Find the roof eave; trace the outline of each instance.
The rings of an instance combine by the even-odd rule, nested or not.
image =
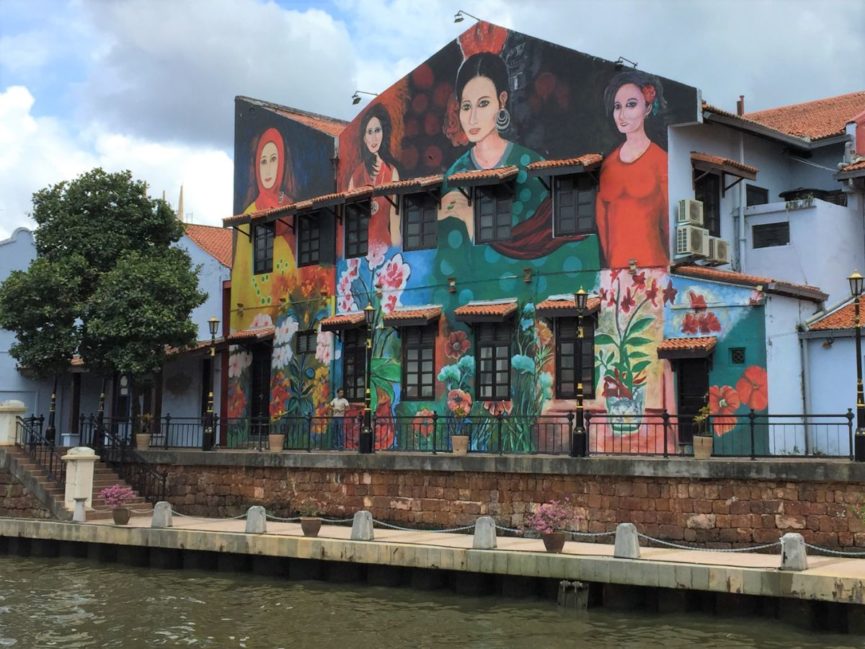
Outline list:
[[[789,135],[768,127],[734,117],[723,115],[704,109],[704,116],[706,120],[724,125],[783,143],[792,147],[808,151],[830,143],[825,140],[814,141]]]

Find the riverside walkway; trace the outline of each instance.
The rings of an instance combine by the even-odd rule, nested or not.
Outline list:
[[[210,552],[287,559],[313,560],[345,564],[496,575],[523,578],[569,580],[614,585],[709,592],[865,605],[865,558],[809,555],[807,569],[799,571],[780,570],[781,553],[754,553],[656,547],[641,547],[639,559],[616,558],[613,544],[568,541],[560,554],[545,553],[542,540],[512,536],[498,536],[496,549],[474,549],[472,534],[419,530],[411,531],[376,527],[373,541],[351,541],[351,526],[324,523],[318,537],[303,537],[299,523],[286,520],[268,520],[265,534],[246,533],[244,519],[219,519],[174,515],[171,528],[151,528],[150,516],[134,516],[125,527],[102,520],[77,523],[8,518],[0,519],[0,543],[21,539],[124,546],[127,552],[135,548],[146,551]],[[865,606],[855,608],[865,614]]]

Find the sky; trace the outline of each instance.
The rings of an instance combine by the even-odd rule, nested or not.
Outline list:
[[[243,95],[350,120],[366,104],[351,105],[353,91],[381,92],[471,25],[471,19],[456,25],[452,18],[459,8],[478,18],[611,61],[621,56],[639,64],[640,69],[698,87],[708,102],[734,112],[738,95],[744,95],[748,111],[813,100],[865,89],[865,2],[857,0],[421,0],[0,0],[0,238],[8,237],[16,227],[34,227],[30,217],[32,192],[100,166],[110,171],[130,169],[135,177],[146,181],[153,197],[164,196],[176,208],[181,184],[184,189],[184,218],[191,223],[218,225],[231,214],[234,96]]]

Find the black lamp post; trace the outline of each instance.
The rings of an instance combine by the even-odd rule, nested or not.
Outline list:
[[[375,310],[370,301],[364,309],[364,316],[366,327],[365,389],[363,425],[360,435],[359,444],[359,452],[365,454],[372,453],[374,448],[373,439],[371,404],[371,366],[374,330]]]
[[[863,276],[855,270],[848,278],[851,293],[854,303],[854,324],[857,384],[856,391],[856,432],[854,438],[854,461],[865,461],[865,398],[863,398],[863,378],[861,336],[860,302],[863,291]]]
[[[215,338],[219,327],[220,321],[215,317],[211,317],[208,321],[209,332],[211,336],[210,353],[210,368],[208,400],[204,433],[202,443],[203,450],[211,450],[214,446],[215,421],[214,412],[214,387],[216,355]]]
[[[588,293],[581,287],[574,295],[574,300],[577,316],[577,337],[580,342],[580,357],[575,365],[575,371],[578,372],[577,379],[577,397],[575,426],[572,434],[571,457],[585,457],[587,453],[587,436],[585,428],[584,411],[584,390],[582,372],[582,363],[584,336],[582,321],[587,309]]]

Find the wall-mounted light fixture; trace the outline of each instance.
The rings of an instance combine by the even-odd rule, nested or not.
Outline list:
[[[523,269],[523,281],[526,283],[531,283],[533,278],[533,270],[530,266]]]
[[[620,70],[627,64],[631,66],[632,68],[637,69],[638,63],[630,60],[624,57],[619,56],[615,63],[615,69]]]
[[[366,95],[375,97],[379,94],[365,91],[356,90],[352,96],[352,104],[355,105],[359,104],[362,100],[362,97],[359,95]]]
[[[447,277],[448,292],[451,293],[455,293],[456,291],[456,278],[454,277],[449,277],[448,279]]]
[[[636,274],[637,270],[637,263],[636,259],[632,258],[628,260],[628,264],[629,272],[632,276]]]
[[[477,17],[462,10],[458,10],[454,16],[454,23],[458,23],[463,22],[466,17],[471,18],[481,23],[481,19],[477,18]]]

